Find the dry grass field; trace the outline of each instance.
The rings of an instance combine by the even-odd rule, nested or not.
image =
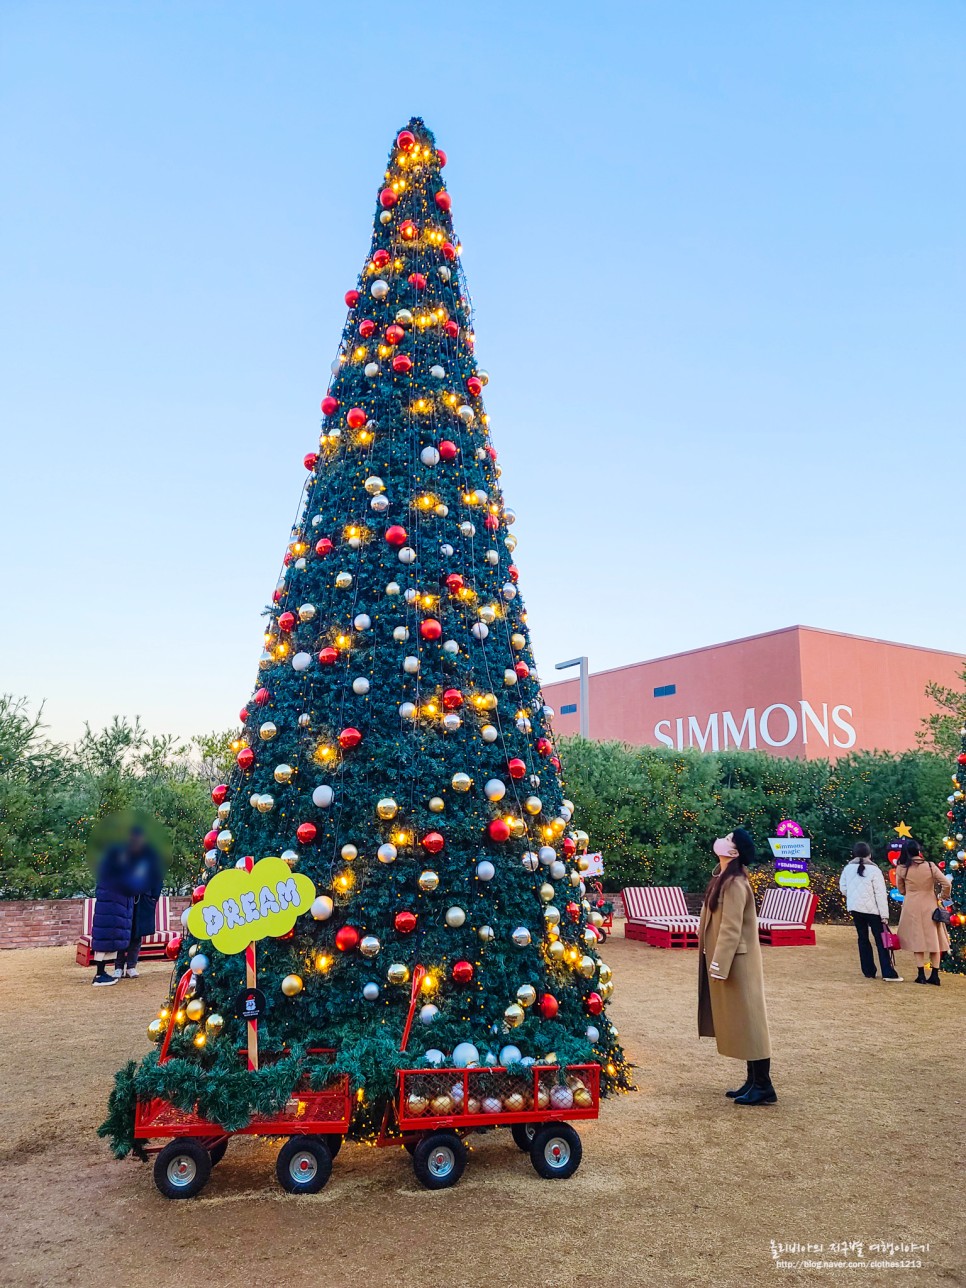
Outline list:
[[[755,1110],[735,1108],[722,1094],[741,1071],[695,1035],[695,954],[657,950],[617,937],[606,949],[617,981],[613,1014],[637,1071],[638,1092],[605,1104],[599,1123],[583,1124],[584,1164],[570,1182],[542,1182],[503,1131],[470,1138],[474,1151],[460,1185],[434,1194],[417,1187],[405,1152],[345,1145],[325,1191],[296,1199],[277,1188],[272,1142],[235,1141],[201,1197],[177,1204],[160,1198],[147,1167],[129,1159],[118,1164],[96,1134],[115,1067],[146,1048],[145,1028],[166,988],[167,966],[149,963],[140,979],[95,992],[67,948],[0,953],[0,1282],[7,1288],[163,1288],[322,1284],[335,1288],[614,1288],[780,1284],[966,1284],[966,1215],[959,1204],[966,1142],[966,977],[945,977],[941,990],[863,980],[858,971],[851,929],[820,927],[818,947],[764,950],[779,1105]],[[924,1244],[919,1270],[783,1268],[773,1261],[771,1241],[823,1244],[832,1260],[831,1243],[864,1242],[867,1263],[875,1240]],[[900,955],[900,971],[913,977],[910,960]]]

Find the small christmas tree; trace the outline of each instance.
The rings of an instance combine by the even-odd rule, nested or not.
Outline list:
[[[629,1086],[627,1066],[604,1008],[613,986],[610,969],[597,956],[599,914],[585,898],[572,805],[564,798],[548,709],[541,694],[514,559],[513,513],[505,508],[481,394],[489,378],[475,363],[472,313],[441,170],[447,159],[422,121],[416,118],[397,136],[377,203],[371,248],[357,285],[345,294],[349,311],[326,397],[319,448],[305,457],[308,478],[270,610],[256,685],[243,711],[236,774],[213,794],[218,814],[204,843],[206,875],[274,855],[314,883],[318,897],[287,937],[259,942],[258,982],[266,997],[258,1038],[288,1058],[250,1074],[238,1065],[246,1026],[233,1010],[245,977],[244,953],[223,954],[186,933],[177,971],[195,963],[199,1003],[174,1016],[167,1007],[150,1028],[155,1040],[172,1024],[171,1060],[159,1067],[155,1055],[120,1075],[107,1133],[123,1152],[133,1095],[161,1095],[187,1107],[195,1100],[226,1126],[284,1096],[300,1075],[300,1055],[310,1047],[335,1047],[337,1065],[359,1090],[356,1135],[371,1133],[378,1099],[392,1092],[396,1069],[452,1060],[454,1050],[492,1064],[509,1042],[525,1060],[601,1063],[603,1091]]]
[[[944,840],[952,883],[953,908],[949,927],[950,949],[946,969],[958,973],[966,973],[966,785],[966,725],[961,729],[962,741],[955,772],[952,777],[952,792],[948,798],[947,818],[949,830]]]

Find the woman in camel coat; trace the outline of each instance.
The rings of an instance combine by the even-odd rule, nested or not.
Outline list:
[[[774,1104],[778,1098],[770,1078],[770,1042],[764,993],[762,962],[754,895],[745,865],[755,860],[754,840],[746,830],[740,828],[713,844],[720,865],[709,885],[701,915],[698,936],[699,995],[698,1006],[698,1036],[714,1036],[719,1054],[746,1061],[748,1075],[742,1088],[725,1093],[739,1105]]]
[[[923,856],[919,842],[908,841],[897,869],[897,888],[904,897],[898,927],[901,948],[913,953],[918,968],[916,983],[940,984],[940,955],[949,949],[950,942],[944,923],[933,921],[933,913],[937,907],[937,885],[943,899],[949,898],[952,881]],[[927,954],[930,959],[931,971],[927,980],[924,967]]]

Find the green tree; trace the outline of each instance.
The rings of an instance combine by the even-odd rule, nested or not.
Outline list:
[[[424,1066],[427,1051],[472,1043],[483,1056],[512,1040],[526,1056],[600,1060],[606,1089],[627,1081],[625,1064],[612,1027],[598,1006],[612,985],[597,957],[589,903],[582,901],[569,806],[564,799],[513,561],[512,513],[505,508],[481,393],[487,377],[475,364],[471,308],[433,135],[415,119],[392,151],[377,207],[370,252],[355,289],[327,397],[319,450],[308,455],[309,485],[285,554],[285,572],[271,603],[257,683],[246,708],[243,748],[219,809],[218,840],[206,857],[208,875],[245,856],[281,855],[333,903],[300,920],[288,940],[263,940],[258,975],[268,1001],[260,1029],[268,1045],[330,1044],[366,1096],[355,1130],[366,1131],[372,1094],[392,1088],[397,1064]],[[192,1061],[211,1089],[237,1082],[236,1049],[244,1029],[231,1015],[244,963],[211,947],[203,980],[206,1004],[226,1017],[225,1028],[199,1051],[189,1025],[173,1034],[176,1061],[159,1071],[148,1061],[143,1072],[157,1091],[168,1068],[175,1095],[182,1061]],[[417,966],[433,981],[405,1055],[399,1052]],[[302,987],[289,996],[280,985],[294,974]]]
[[[918,743],[921,748],[948,757],[955,756],[959,749],[961,738],[960,730],[966,721],[966,664],[958,676],[963,688],[928,683],[924,692],[940,709],[923,718],[918,736]]]
[[[952,882],[953,912],[949,928],[950,954],[946,960],[951,971],[966,974],[966,720],[959,728],[958,754],[955,760],[951,786],[947,780],[945,787],[947,794],[947,812],[943,831],[942,844]]]

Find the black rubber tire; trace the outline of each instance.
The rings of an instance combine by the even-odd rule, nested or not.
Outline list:
[[[186,1199],[196,1196],[204,1187],[211,1176],[212,1162],[208,1151],[202,1142],[194,1138],[187,1137],[173,1140],[160,1151],[155,1161],[154,1170],[155,1183],[161,1194],[170,1199]]]
[[[302,1135],[291,1137],[282,1147],[277,1157],[276,1172],[280,1184],[287,1192],[295,1194],[306,1194],[319,1192],[329,1180],[332,1168],[332,1158],[323,1136]]]
[[[208,1150],[211,1161],[212,1167],[217,1166],[225,1156],[228,1146],[228,1138],[226,1137]]]
[[[523,1152],[529,1154],[535,1134],[540,1128],[542,1124],[531,1122],[513,1123],[510,1128],[514,1143]]]
[[[431,1132],[419,1141],[413,1152],[413,1168],[416,1179],[427,1189],[437,1190],[451,1187],[458,1182],[466,1166],[467,1156],[466,1147],[455,1132],[447,1131]]]
[[[531,1164],[540,1176],[547,1179],[566,1179],[576,1171],[582,1158],[582,1148],[579,1135],[573,1127],[563,1122],[545,1124],[535,1135],[530,1151]]]
[[[334,1160],[340,1151],[344,1142],[345,1137],[341,1134],[327,1134],[324,1138],[327,1147],[329,1151],[330,1157]]]
[[[402,1140],[402,1144],[406,1151],[412,1156],[423,1137],[416,1135],[403,1135]]]

